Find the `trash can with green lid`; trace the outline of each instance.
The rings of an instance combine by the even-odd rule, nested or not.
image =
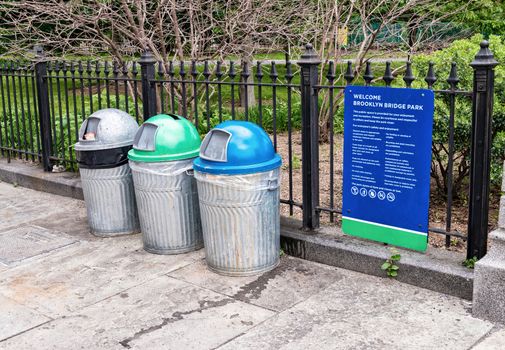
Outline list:
[[[87,217],[91,232],[97,236],[108,237],[139,232],[139,223],[135,201],[132,176],[128,161],[127,155],[132,146],[135,134],[138,129],[138,124],[128,113],[114,108],[107,108],[92,113],[82,124],[79,133],[79,141],[75,145],[76,157],[79,167],[83,193],[87,211]]]
[[[235,276],[245,276],[264,272],[275,268],[279,262],[280,240],[280,215],[279,211],[280,197],[279,193],[281,157],[275,152],[268,134],[256,124],[242,121],[228,121],[218,125],[207,134],[202,144],[199,156],[194,162],[195,177],[197,182],[207,265],[212,270],[221,274]]]
[[[149,252],[157,254],[177,254],[199,249],[203,246],[203,242],[196,184],[193,174],[193,160],[198,155],[201,142],[200,137],[194,125],[185,118],[171,114],[161,114],[149,118],[139,129],[135,137],[133,148],[128,154],[129,162],[133,176],[144,249]]]

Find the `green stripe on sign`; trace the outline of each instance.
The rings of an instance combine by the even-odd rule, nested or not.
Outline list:
[[[342,221],[342,229],[345,234],[377,241],[399,246],[419,251],[425,251],[427,247],[427,235],[420,233],[414,233],[413,231],[403,230],[399,228],[387,227],[386,226],[370,222],[358,221],[343,216]]]

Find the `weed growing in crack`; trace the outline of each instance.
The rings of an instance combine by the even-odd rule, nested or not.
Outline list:
[[[401,256],[396,248],[391,248],[391,256],[381,265],[381,269],[386,272],[388,277],[393,277],[391,278],[397,277],[399,269],[399,266],[396,264],[401,260]]]

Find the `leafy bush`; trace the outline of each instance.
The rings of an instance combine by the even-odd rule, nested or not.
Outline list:
[[[301,103],[299,99],[293,99],[291,106],[291,116],[289,116],[287,102],[282,100],[278,100],[275,110],[275,128],[277,132],[284,132],[288,130],[288,121],[290,118],[292,130],[297,130],[301,128]],[[272,133],[274,128],[274,110],[272,105],[268,104],[264,104],[261,108],[261,117],[259,112],[260,110],[258,106],[253,107],[248,109],[248,120],[262,126],[267,132]],[[220,123],[218,106],[211,106],[209,113],[209,129],[207,126],[207,118],[205,112],[199,116],[198,130],[201,135],[205,135],[210,129]],[[235,120],[246,120],[244,109],[237,108],[235,111]],[[232,115],[230,110],[223,108],[221,121],[232,120]],[[205,106],[201,106],[199,110],[204,111]]]
[[[412,86],[417,87],[426,87],[423,79],[426,75],[429,61],[434,62],[434,67],[438,80],[435,86],[436,89],[447,89],[450,85],[446,82],[451,68],[450,61],[456,62],[459,80],[458,89],[471,91],[473,87],[473,70],[470,64],[479,50],[479,45],[483,38],[480,34],[468,39],[454,41],[448,48],[425,55],[419,55],[412,58],[414,75],[419,78]],[[455,99],[454,150],[454,192],[456,197],[460,193],[468,176],[470,168],[471,124],[472,107],[471,98],[459,96]],[[435,111],[433,129],[433,143],[432,176],[435,180],[439,189],[442,193],[446,192],[447,177],[450,101],[448,96],[437,94],[435,101]],[[505,66],[499,64],[495,69],[495,97],[493,111],[493,123],[492,172],[491,179],[493,185],[499,185],[501,180],[502,166],[505,155]],[[489,36],[490,48],[499,62],[505,62],[505,38],[494,36]]]

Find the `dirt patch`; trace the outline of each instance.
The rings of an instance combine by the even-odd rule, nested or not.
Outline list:
[[[320,183],[320,206],[340,209],[342,205],[342,178],[343,140],[342,135],[334,135],[333,157],[330,152],[330,143],[320,144],[319,160]],[[291,136],[293,168],[291,180],[289,174],[289,133],[277,134],[277,152],[282,156],[283,164],[281,171],[281,199],[302,203],[301,140],[301,131],[294,131]],[[432,182],[432,193],[430,202],[429,219],[430,228],[445,230],[446,226],[446,202],[437,195],[435,186]],[[453,203],[451,223],[451,231],[457,231],[463,234],[467,231],[468,212],[467,200],[458,200]],[[492,194],[490,200],[490,212],[489,217],[490,229],[496,226],[497,222],[499,205],[499,194]],[[340,225],[342,215],[321,212],[321,224],[330,225]],[[289,204],[281,204],[281,215],[292,216],[298,219],[302,219],[302,213],[299,207],[293,206],[292,212]],[[445,235],[430,232],[429,242],[433,247],[445,247]],[[452,238],[449,250],[464,251],[466,246],[461,238]],[[331,174],[333,174],[333,187],[331,184]],[[331,158],[333,158],[333,168],[331,166]],[[332,186],[334,191],[330,191]]]

